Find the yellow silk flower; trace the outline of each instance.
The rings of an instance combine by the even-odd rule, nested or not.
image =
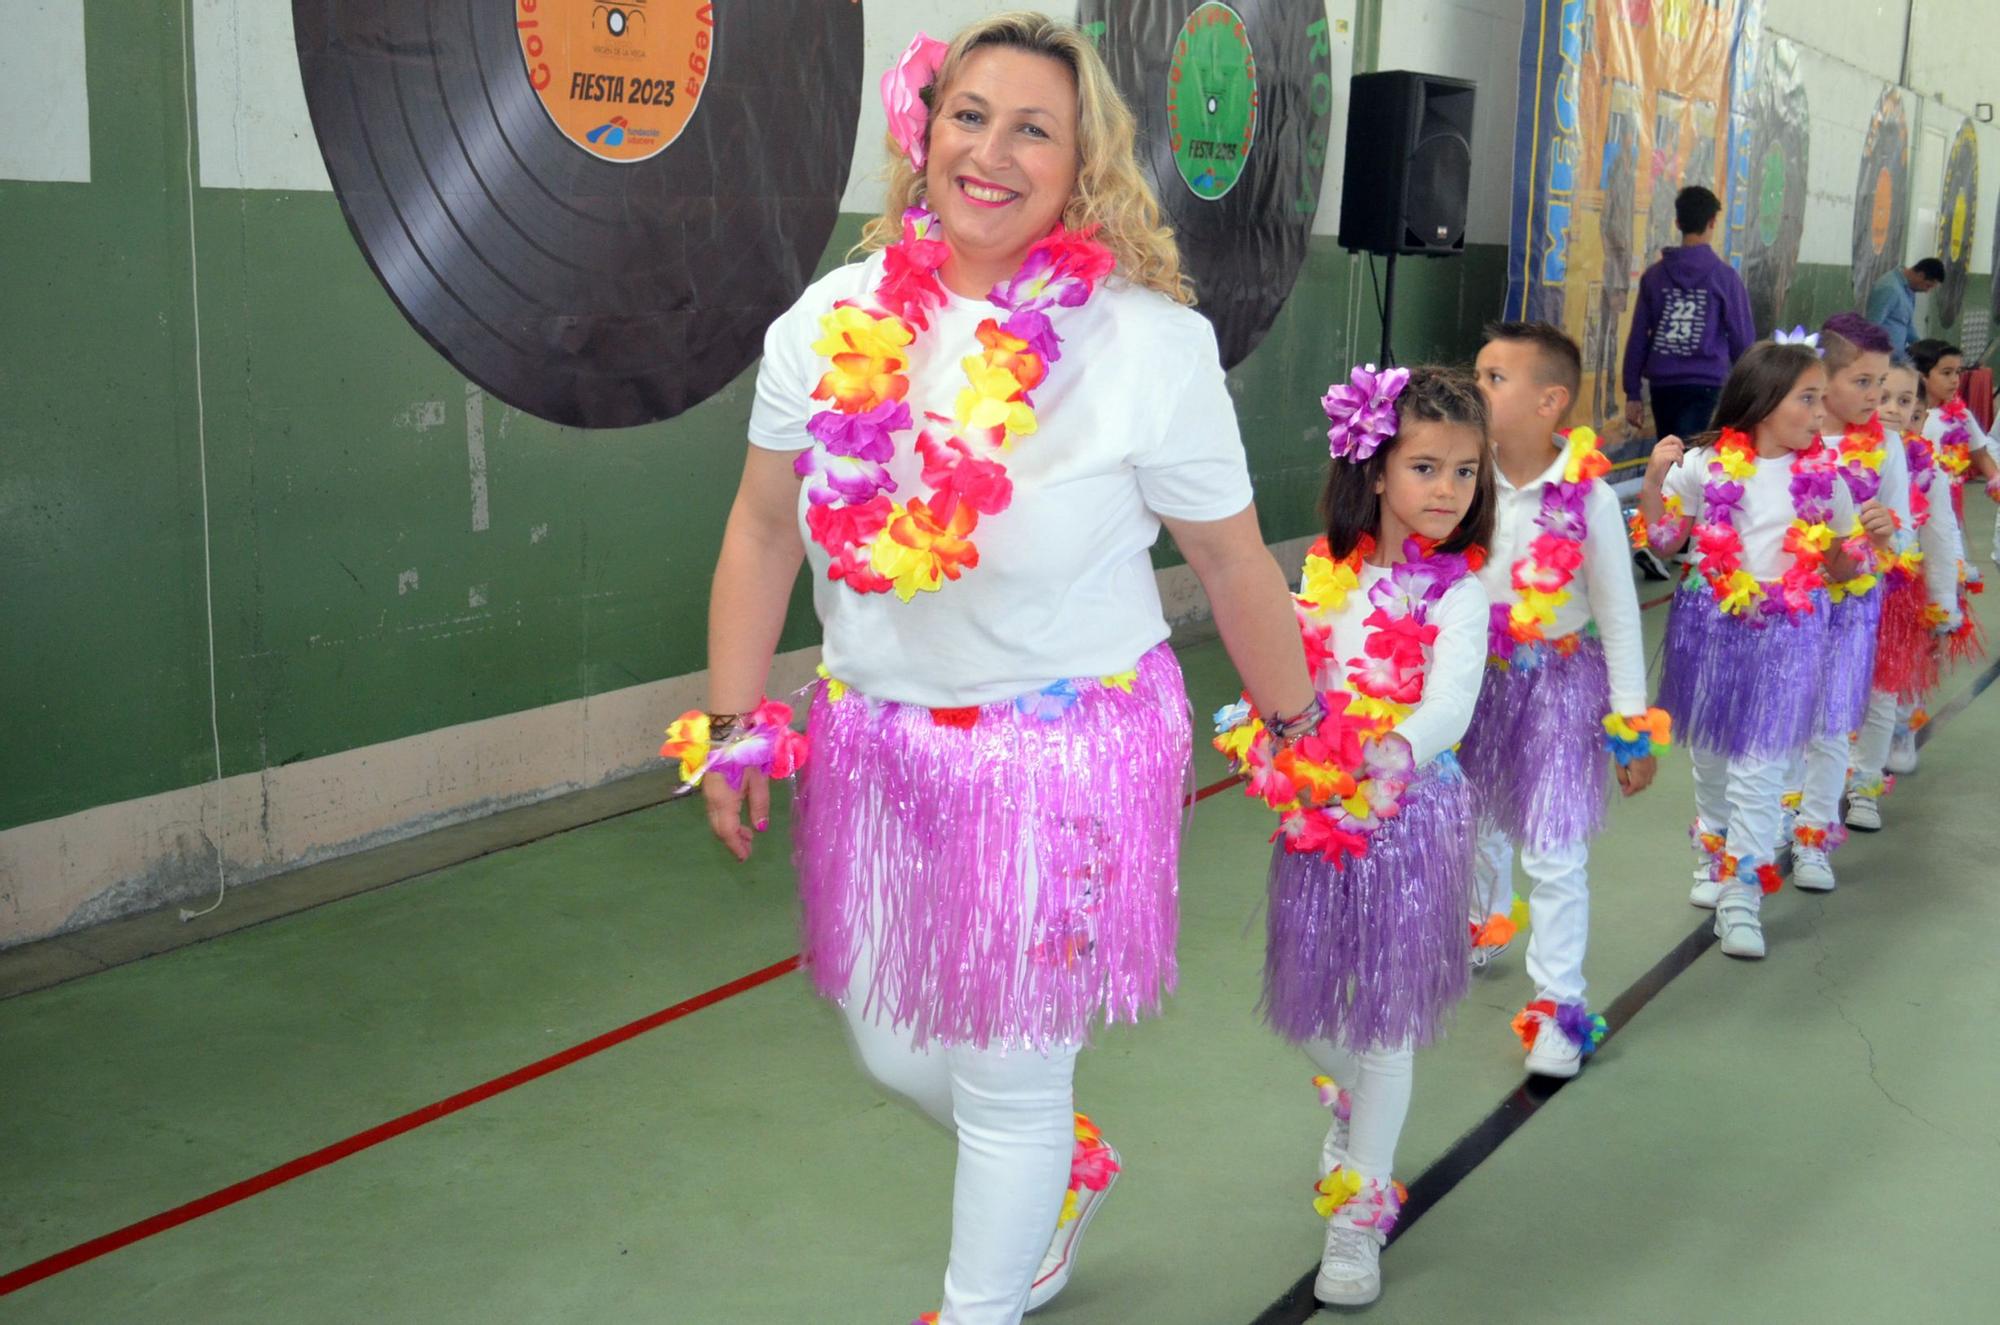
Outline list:
[[[1348,594],[1359,588],[1359,577],[1355,565],[1345,562],[1337,562],[1323,556],[1308,556],[1304,564],[1300,597],[1313,604],[1323,613],[1332,614],[1343,610]]]
[[[966,357],[962,365],[970,384],[957,398],[954,417],[961,426],[977,429],[1004,427],[1011,438],[1034,434],[1037,426],[1033,411],[1020,397],[1022,386],[1016,377],[1006,369],[994,367],[978,356]]]

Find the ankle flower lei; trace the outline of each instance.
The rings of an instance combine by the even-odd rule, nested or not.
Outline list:
[[[827,576],[862,594],[894,591],[905,603],[979,564],[973,533],[981,516],[998,514],[1011,506],[1014,491],[1002,458],[1015,441],[1037,431],[1032,395],[1062,351],[1048,310],[1083,306],[1115,266],[1115,257],[1086,232],[1056,231],[1032,247],[1017,274],[990,292],[988,300],[1010,314],[1004,323],[985,318],[975,331],[981,352],[961,360],[967,381],[949,417],[925,410],[926,425],[915,441],[927,494],[898,502],[888,466],[898,450],[894,434],[913,427],[907,368],[931,312],[946,299],[939,272],[949,253],[935,215],[919,206],[905,213],[902,239],[884,249],[883,276],[870,297],[840,303],[820,320],[824,335],[811,347],[829,362],[811,397],[831,404],[807,422],[815,443],[795,460],[795,470],[806,483],[808,534],[832,556]]]
[[[1262,800],[1280,814],[1279,836],[1288,852],[1320,855],[1330,861],[1366,854],[1368,837],[1394,816],[1414,771],[1407,743],[1388,738],[1422,698],[1429,649],[1439,630],[1426,620],[1432,608],[1472,567],[1466,556],[1436,553],[1414,538],[1404,545],[1404,560],[1369,590],[1368,640],[1345,678],[1351,693],[1329,674],[1339,666],[1331,644],[1331,621],[1360,584],[1362,562],[1374,551],[1374,539],[1365,536],[1349,556],[1334,560],[1324,538],[1308,554],[1297,604],[1310,667],[1320,688],[1322,717],[1313,731],[1281,747],[1247,698],[1216,713],[1214,745],[1246,779],[1245,795]]]
[[[1699,571],[1722,611],[1762,625],[1761,618],[1787,613],[1794,621],[1815,611],[1813,593],[1828,583],[1824,562],[1835,537],[1830,525],[1837,472],[1834,456],[1820,440],[1792,455],[1790,491],[1796,515],[1784,539],[1784,550],[1794,558],[1791,565],[1777,581],[1760,581],[1741,566],[1743,544],[1734,523],[1745,494],[1744,482],[1757,471],[1756,443],[1744,432],[1727,428],[1718,440],[1703,489],[1703,512],[1693,527],[1700,556]]]
[[[697,710],[686,712],[668,727],[660,757],[679,760],[683,782],[697,786],[706,775],[719,772],[733,789],[741,789],[746,773],[756,771],[778,780],[789,778],[807,760],[808,738],[790,729],[792,709],[782,702],[765,700],[717,737],[708,714]]]
[[[1337,1166],[1315,1185],[1314,1210],[1323,1218],[1330,1218],[1352,1206],[1350,1217],[1354,1227],[1373,1230],[1385,1237],[1392,1231],[1408,1198],[1407,1188],[1400,1182],[1368,1179],[1343,1166]]]
[[[1519,646],[1549,645],[1544,630],[1555,622],[1558,608],[1570,600],[1569,586],[1583,562],[1583,547],[1587,534],[1586,502],[1593,483],[1611,468],[1592,429],[1583,426],[1566,433],[1561,477],[1546,483],[1536,523],[1541,532],[1529,545],[1528,553],[1511,567],[1511,581],[1519,600],[1511,605],[1494,604],[1489,632],[1489,658],[1503,665],[1513,661]]]
[[[1063,1229],[1080,1215],[1080,1193],[1084,1190],[1103,1192],[1122,1169],[1113,1151],[1102,1139],[1101,1130],[1084,1114],[1077,1112],[1074,1116],[1074,1140],[1070,1178],[1056,1228]]]
[[[1584,1003],[1558,1004],[1549,999],[1539,999],[1528,1003],[1510,1024],[1526,1049],[1533,1050],[1542,1024],[1552,1023],[1565,1038],[1578,1048],[1581,1058],[1590,1058],[1608,1034],[1608,1024],[1604,1016],[1591,1014]]]

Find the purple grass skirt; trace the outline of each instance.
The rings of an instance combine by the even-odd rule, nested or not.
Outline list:
[[[1610,784],[1602,721],[1609,708],[1608,668],[1602,641],[1586,634],[1567,656],[1548,646],[1518,646],[1510,663],[1489,662],[1471,724],[1457,752],[1481,815],[1517,843],[1545,851],[1586,841],[1598,833],[1604,824]]]
[[[1664,660],[1658,705],[1671,715],[1676,740],[1690,747],[1729,756],[1788,757],[1808,744],[1818,729],[1829,613],[1824,595],[1816,595],[1816,611],[1796,620],[1783,615],[1746,618],[1723,614],[1705,584],[1692,578],[1674,595],[1663,650]]]
[[[945,710],[870,700],[851,690],[836,702],[821,683],[809,711],[810,756],[801,774],[794,814],[805,962],[817,992],[838,1002],[862,998],[863,1012],[912,1031],[915,1044],[1048,1047],[1083,1042],[1096,1020],[1133,1020],[1156,1011],[1176,981],[1177,867],[1184,788],[1190,765],[1190,715],[1181,670],[1164,644],[1141,658],[1130,692],[1092,679],[975,709]],[[853,989],[857,957],[866,949],[870,975]]]
[[[1854,733],[1864,722],[1873,682],[1884,592],[1879,586],[1861,597],[1849,596],[1831,606],[1822,677],[1819,734],[1836,736]]]
[[[1396,819],[1372,836],[1366,856],[1332,861],[1275,847],[1270,870],[1263,1014],[1274,1029],[1289,1040],[1331,1039],[1353,1050],[1427,1044],[1440,1034],[1452,1008],[1466,994],[1469,966],[1468,911],[1472,885],[1474,824],[1471,790],[1451,754],[1435,760],[1409,788]]]

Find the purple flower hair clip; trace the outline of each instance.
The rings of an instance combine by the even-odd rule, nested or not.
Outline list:
[[[1781,329],[1774,331],[1772,339],[1776,345],[1799,345],[1811,349],[1823,359],[1825,352],[1818,333],[1809,333],[1803,325],[1797,325],[1788,332]]]
[[[1367,461],[1383,442],[1395,436],[1399,423],[1395,402],[1409,382],[1410,371],[1400,368],[1378,372],[1372,363],[1352,369],[1349,385],[1333,385],[1322,399],[1322,408],[1333,425],[1327,432],[1331,457],[1356,463]]]

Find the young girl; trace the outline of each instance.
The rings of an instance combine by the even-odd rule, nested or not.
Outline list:
[[[1854,313],[1830,317],[1819,333],[1828,380],[1823,402],[1829,428],[1839,428],[1836,456],[1842,481],[1858,508],[1874,500],[1887,509],[1895,524],[1889,556],[1860,568],[1852,581],[1832,584],[1820,727],[1810,740],[1793,785],[1800,791],[1792,857],[1792,883],[1803,890],[1825,892],[1837,886],[1829,855],[1845,838],[1840,802],[1843,790],[1849,792],[1845,825],[1868,831],[1879,829],[1880,784],[1849,785],[1851,739],[1864,723],[1877,666],[1885,592],[1883,577],[1893,560],[1914,549],[1907,463],[1903,448],[1886,437],[1877,413],[1882,383],[1889,366],[1890,341],[1881,328]],[[1891,659],[1891,673],[1905,670],[1903,658]]]
[[[1756,959],[1766,952],[1759,916],[1762,895],[1779,887],[1775,863],[1786,778],[1794,757],[1818,730],[1830,584],[1853,575],[1860,531],[1852,499],[1838,479],[1836,458],[1818,437],[1827,373],[1814,350],[1806,346],[1760,343],[1735,364],[1717,407],[1721,431],[1686,452],[1678,438],[1661,439],[1651,456],[1641,495],[1640,532],[1662,556],[1675,553],[1694,535],[1699,560],[1675,596],[1669,621],[1660,698],[1694,764],[1697,817],[1693,833],[1710,866],[1689,900],[1716,909],[1716,932],[1726,955]],[[1886,544],[1894,529],[1886,509],[1872,502],[1865,513],[1870,536]]]
[[[1590,841],[1603,824],[1609,789],[1610,745],[1624,795],[1644,790],[1655,774],[1654,742],[1668,735],[1664,714],[1646,709],[1646,668],[1639,607],[1618,500],[1602,477],[1610,467],[1589,428],[1556,434],[1580,381],[1581,353],[1564,331],[1545,323],[1507,323],[1490,327],[1475,370],[1490,411],[1489,429],[1496,461],[1496,520],[1489,562],[1478,574],[1492,602],[1487,669],[1473,721],[1459,752],[1481,812],[1474,963],[1511,929],[1513,863],[1517,848],[1532,886],[1526,966],[1536,992],[1515,1021],[1532,1074],[1571,1078],[1601,1033],[1585,1002],[1584,960],[1588,938]]]
[[[1950,500],[1950,484],[1936,463],[1934,445],[1913,428],[1921,382],[1914,367],[1906,362],[1893,365],[1885,378],[1879,414],[1886,434],[1903,446],[1910,474],[1910,505],[1917,547],[1890,566],[1873,694],[1854,750],[1853,786],[1864,789],[1885,784],[1886,771],[1907,772],[1915,768],[1915,744],[1909,723],[1920,702],[1940,683],[1944,639],[1958,628],[1961,545],[1959,531]]]
[[[1964,530],[1963,489],[1967,476],[1976,472],[1984,482],[1989,498],[2000,503],[2000,444],[1983,429],[1958,393],[1964,358],[1959,347],[1939,339],[1925,339],[1909,346],[1910,359],[1923,380],[1923,405],[1929,412],[1922,427],[1923,435],[1940,447],[1939,456],[1953,481],[1955,514]],[[1996,514],[1996,537],[1992,555],[2000,561],[2000,514]]]
[[[1250,775],[1249,792],[1281,811],[1281,830],[1271,864],[1264,1011],[1273,1028],[1297,1045],[1328,1075],[1316,1082],[1336,1116],[1322,1152],[1316,1209],[1329,1220],[1316,1294],[1325,1303],[1360,1305],[1380,1295],[1379,1251],[1398,1217],[1404,1190],[1391,1179],[1396,1144],[1410,1106],[1414,1050],[1434,1039],[1468,983],[1467,914],[1474,828],[1470,792],[1450,751],[1465,731],[1478,693],[1486,648],[1488,601],[1470,563],[1492,528],[1494,496],[1485,404],[1469,376],[1441,368],[1381,373],[1361,368],[1325,398],[1333,460],[1322,499],[1329,532],[1307,557],[1297,606],[1320,697],[1311,730],[1268,732],[1246,702],[1217,714],[1218,746]]]

